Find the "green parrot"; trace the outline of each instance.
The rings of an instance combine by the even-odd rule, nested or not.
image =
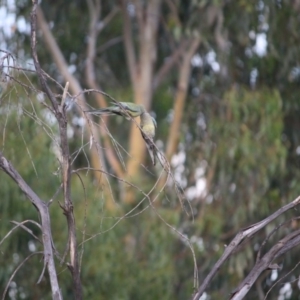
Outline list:
[[[146,145],[152,161],[153,165],[157,164],[156,163],[156,147],[153,140],[155,135],[155,129],[157,126],[156,120],[148,113],[147,112],[143,112],[140,116],[140,126],[142,130],[141,131],[142,136],[145,141]]]
[[[145,108],[141,105],[139,105],[129,102],[118,102],[113,104],[113,106],[108,107],[101,109],[90,111],[85,111],[88,113],[95,115],[113,115],[113,114],[122,116],[126,118],[128,120],[130,120],[130,117],[134,118],[139,116],[143,113],[145,112]]]
[[[129,102],[113,102],[112,106],[97,110],[87,111],[85,112],[95,115],[119,115],[124,117],[128,120],[140,116],[140,121],[141,133],[143,138],[145,142],[153,164],[154,166],[156,163],[156,149],[155,145],[153,141],[155,134],[155,128],[157,125],[155,119],[145,110],[144,106],[136,104]]]

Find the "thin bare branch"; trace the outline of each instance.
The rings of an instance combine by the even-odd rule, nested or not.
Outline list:
[[[84,211],[84,217],[83,224],[84,222],[82,233],[82,241],[86,240],[85,239],[86,232],[87,218],[87,198],[86,189],[83,181],[80,174],[77,171],[76,174],[78,177],[81,183],[84,193],[84,200],[85,204]],[[84,242],[81,246],[81,251],[79,263],[79,269],[81,270],[83,256],[84,250]]]
[[[58,103],[55,97],[49,87],[46,83],[46,79],[45,78],[38,59],[36,51],[37,35],[37,25],[36,27],[37,21],[37,14],[36,12],[38,8],[37,7],[37,3],[35,0],[34,3],[31,15],[31,50],[34,62],[35,67],[37,72],[41,76],[38,76],[42,89],[47,95],[50,101],[55,112],[58,113],[59,111]]]
[[[183,40],[174,52],[170,56],[166,58],[164,63],[161,67],[157,72],[154,78],[153,83],[153,90],[155,91],[160,85],[163,81],[167,75],[172,69],[177,62],[178,64],[179,59],[182,55],[186,48],[188,43],[188,40]]]
[[[279,228],[288,224],[296,220],[300,219],[300,217],[294,217],[296,218],[291,218],[293,219],[281,223],[277,226],[270,232],[262,243],[257,253],[256,257],[256,261],[257,263],[260,259],[261,261],[261,253],[263,248],[266,244],[270,238],[274,233],[278,231]]]
[[[279,279],[272,285],[268,291],[263,299],[264,300],[266,300],[269,294],[275,286],[279,283],[285,278],[291,274],[300,264],[300,260],[292,269]],[[298,281],[299,279],[299,277],[295,279]]]
[[[22,228],[35,238],[37,240],[40,242],[41,242],[37,236],[35,236],[31,230],[22,224],[24,224],[30,222],[36,225],[41,229],[42,229],[40,225],[36,222],[32,220],[26,220],[20,223],[15,221],[11,221],[11,223],[15,224],[16,226],[9,231],[3,238],[0,242],[0,246],[16,229],[20,227]]]
[[[268,217],[263,220],[244,229],[239,232],[236,236],[226,248],[223,254],[214,266],[206,277],[193,297],[193,300],[199,300],[201,296],[208,286],[217,272],[224,263],[231,255],[242,241],[253,236],[257,232],[281,215],[292,208],[293,208],[300,204],[300,196],[294,200],[290,203],[282,207],[274,213]]]
[[[130,74],[131,81],[134,87],[136,84],[136,67],[137,69],[136,62],[136,57],[133,40],[132,33],[131,22],[130,17],[128,13],[128,2],[127,0],[123,0],[121,1],[122,5],[122,11],[124,23],[123,30],[124,39],[123,40],[125,45],[127,62],[128,67]]]
[[[49,212],[47,204],[41,200],[27,184],[20,175],[14,168],[10,162],[3,156],[2,152],[0,152],[0,169],[3,171],[14,180],[25,195],[37,209],[40,213],[43,236],[42,234],[44,250],[44,263],[47,267],[49,275],[53,299],[62,299],[60,288],[58,282],[53,253],[51,241],[52,237]]]
[[[106,51],[107,50],[111,47],[123,41],[123,37],[122,36],[118,36],[116,37],[111,39],[105,43],[103,44],[99,47],[98,46],[97,53],[98,55]]]
[[[64,79],[70,83],[70,89],[73,94],[78,94],[77,100],[79,105],[82,109],[80,112],[87,110],[85,99],[81,92],[83,91],[78,80],[69,72],[67,63],[49,28],[47,24],[44,16],[42,11],[38,6],[37,11],[38,23],[43,34],[48,48],[57,67],[64,78]],[[101,145],[100,141],[96,132],[90,132],[94,137],[97,141],[96,146],[91,149],[91,155],[92,165],[97,168],[106,169],[103,150],[97,145]],[[100,183],[102,179],[97,173],[96,176]],[[88,115],[87,118],[91,123],[91,121]],[[88,128],[93,129],[93,126]],[[90,138],[88,134],[87,139]]]
[[[268,269],[274,259],[280,256],[300,243],[300,229],[286,236],[274,245],[255,265],[251,271],[245,279],[241,283],[236,289],[233,293],[230,299],[233,300],[239,300],[243,299],[255,282],[260,274],[265,270]]]
[[[64,108],[64,104],[67,96],[69,86],[69,82],[66,82],[65,88],[64,89],[62,99],[61,104],[60,108],[61,106],[61,112],[62,112]]]
[[[112,20],[117,14],[119,11],[120,10],[118,6],[114,6],[112,10],[106,15],[100,23],[97,28],[98,28],[98,33],[100,33]]]
[[[5,297],[11,282],[12,282],[12,281],[16,274],[23,265],[33,256],[37,254],[43,254],[43,252],[37,252],[33,253],[27,256],[18,266],[14,271],[10,278],[9,277],[8,283],[7,283],[2,295],[2,300],[5,300]],[[55,299],[61,299],[59,298],[52,298]]]
[[[82,288],[78,260],[78,253],[76,235],[75,217],[73,211],[73,205],[71,197],[71,186],[70,182],[71,172],[70,156],[68,143],[67,130],[67,122],[66,111],[62,109],[60,111],[58,103],[54,97],[44,77],[44,75],[39,64],[36,49],[36,34],[37,12],[38,9],[41,16],[42,14],[41,10],[37,8],[37,1],[35,0],[34,3],[31,15],[31,46],[32,54],[38,77],[41,83],[42,88],[48,97],[52,104],[59,127],[61,156],[63,192],[64,192],[64,205],[63,209],[67,219],[68,229],[68,240],[70,247],[70,261],[69,268],[72,274],[74,295],[74,299],[81,300],[82,298]],[[61,54],[51,34],[48,37],[53,39],[52,43],[52,47],[56,47],[58,54]],[[64,60],[63,56],[61,55],[60,59]],[[50,240],[52,241],[52,236]]]

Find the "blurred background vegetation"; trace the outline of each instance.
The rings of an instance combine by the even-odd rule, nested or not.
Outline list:
[[[213,1],[198,0],[112,1],[44,1],[40,2],[44,17],[67,64],[67,72],[80,83],[82,90],[91,88],[86,75],[87,49],[91,33],[92,7],[100,7],[98,19],[95,26],[100,31],[95,41],[94,73],[98,88],[120,101],[133,101],[144,104],[155,116],[158,124],[156,139],[158,145],[168,156],[175,177],[183,187],[186,197],[193,208],[194,218],[185,214],[171,186],[167,187],[156,202],[156,213],[145,201],[127,218],[119,219],[143,198],[138,191],[123,197],[124,187],[117,179],[109,178],[115,202],[109,204],[102,186],[92,172],[82,171],[72,177],[72,197],[76,219],[78,242],[90,239],[80,246],[83,290],[85,299],[188,299],[193,293],[193,259],[191,251],[186,242],[160,219],[158,214],[169,224],[189,238],[195,250],[200,283],[239,230],[261,220],[299,195],[300,123],[300,1],[274,0],[247,1],[243,0]],[[46,202],[53,197],[60,185],[57,125],[42,102],[44,96],[39,91],[37,79],[33,72],[10,69],[11,78],[7,89],[0,97],[0,142],[1,150],[37,194]],[[0,49],[10,52],[15,58],[15,66],[33,70],[30,48],[30,19],[31,1],[0,0]],[[297,210],[293,210],[266,228],[239,250],[219,272],[202,299],[225,299],[253,266],[259,246],[270,231],[281,222],[297,216]],[[133,130],[130,123],[117,117],[107,123],[110,132],[119,144],[130,151],[131,157],[121,150],[125,165],[138,162],[137,167],[122,168],[124,177],[138,185],[141,190],[148,192],[155,183],[161,171],[160,166],[153,168],[142,146],[140,158],[131,148],[137,147],[137,141],[129,137]],[[275,281],[286,275],[283,282],[271,289],[268,299],[299,299],[299,267],[292,271],[300,259],[296,248],[279,261],[281,269],[265,272],[248,294],[247,299],[263,299]],[[39,220],[36,210],[4,173],[0,171],[0,241],[14,226],[10,221]],[[47,276],[36,286],[43,264],[41,254],[29,259],[14,277],[7,299],[50,299],[51,295]],[[4,288],[14,269],[30,254],[42,250],[42,246],[23,230],[17,229],[0,246],[0,289]],[[89,137],[85,136],[85,123],[77,106],[73,102],[69,106],[69,139],[74,169],[90,167]],[[146,61],[151,61],[152,69],[147,83],[132,78],[126,42],[131,42],[137,54],[136,74],[143,74],[143,54],[147,53],[142,28],[152,17],[150,3],[157,8],[155,15],[156,31]],[[44,36],[45,31],[40,31],[38,38],[38,54],[42,68],[56,81],[48,81],[54,93],[61,94],[66,80]],[[66,244],[67,224],[59,203],[63,201],[61,192],[51,206],[53,238],[58,251],[63,253]],[[72,298],[71,276],[66,266],[57,265],[63,295],[67,300]],[[298,221],[294,221],[278,231],[265,246],[266,250],[281,236],[298,227]],[[184,61],[195,40],[199,41],[187,64],[188,73],[184,78]],[[93,107],[99,107],[99,103],[92,93],[87,93],[84,100]],[[104,146],[105,164],[109,172],[119,175],[105,155],[107,150]],[[180,125],[177,137],[170,138],[172,125],[177,121]],[[138,87],[146,84],[147,101],[139,94]],[[131,40],[126,34],[128,18],[131,25]],[[39,237],[39,229],[32,224],[27,226]],[[180,102],[183,106],[181,117],[175,105]],[[163,74],[163,68],[169,62],[172,66]],[[186,77],[186,93],[180,98],[179,92],[185,89]],[[95,124],[103,126],[101,120],[94,118]]]

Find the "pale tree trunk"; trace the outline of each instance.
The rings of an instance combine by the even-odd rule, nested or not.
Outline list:
[[[122,1],[122,8],[124,19],[124,42],[126,50],[127,62],[132,83],[135,103],[144,105],[147,110],[151,108],[152,94],[153,69],[156,58],[156,50],[157,52],[156,39],[157,31],[159,20],[161,0],[155,0],[149,1],[145,7],[142,7],[142,2],[139,0],[134,1],[136,14],[139,27],[139,55],[137,60],[134,47],[134,43],[132,38],[131,25],[131,20],[127,9],[128,2],[125,0]],[[144,160],[145,156],[145,144],[141,136],[140,131],[134,123],[133,123],[131,127],[129,138],[129,159],[127,165],[127,175],[130,180],[137,178],[139,166]],[[128,195],[124,198],[126,203],[131,203],[135,201],[132,195]]]
[[[182,122],[183,113],[188,91],[188,87],[191,69],[191,60],[200,44],[200,37],[195,37],[191,42],[187,51],[183,56],[179,71],[179,77],[177,85],[177,90],[175,98],[173,114],[173,118],[168,138],[166,149],[166,156],[169,161],[177,150],[177,149],[180,132],[180,126]]]
[[[64,205],[61,207],[67,220],[68,230],[68,244],[66,249],[68,249],[70,261],[68,265],[69,270],[71,271],[73,283],[74,299],[78,300],[82,300],[82,286],[80,276],[80,269],[78,257],[78,252],[76,232],[76,226],[71,193],[71,158],[67,133],[67,117],[64,103],[67,92],[68,84],[66,84],[61,103],[59,103],[49,87],[45,78],[46,78],[40,65],[36,49],[37,38],[37,6],[38,8],[37,0],[34,0],[31,15],[31,51],[34,64],[39,82],[43,91],[51,104],[52,111],[57,121],[60,138],[61,170],[62,183],[64,198]],[[48,243],[52,241],[51,236],[48,236]],[[59,294],[53,299],[60,299]],[[49,226],[51,224],[47,222]]]
[[[177,89],[173,106],[173,118],[170,129],[166,146],[166,157],[169,162],[175,153],[176,153],[179,140],[180,132],[181,132],[180,128],[182,121],[188,91],[188,87],[192,65],[191,64],[191,60],[200,44],[201,40],[200,37],[195,37],[187,43],[186,51],[182,54],[182,58],[179,67],[179,76],[177,84]],[[165,173],[160,179],[157,188],[158,192],[166,184],[167,176]],[[154,205],[158,206],[160,202],[156,201]]]
[[[37,9],[37,19],[39,27],[43,34],[44,40],[51,55],[58,69],[65,80],[70,83],[70,88],[71,92],[75,95],[80,95],[78,98],[80,104],[84,109],[86,108],[85,101],[84,97],[81,95],[82,89],[78,81],[68,70],[68,65],[48,26],[45,19],[42,11],[39,6]],[[92,147],[91,152],[91,159],[93,168],[97,169],[107,169],[104,165],[104,157],[103,152],[97,153],[95,147]],[[95,175],[98,180],[101,180],[101,173],[95,171]],[[94,132],[94,136],[97,137],[97,132]],[[98,158],[100,153],[100,159]]]
[[[101,9],[101,1],[99,0],[94,1],[88,0],[87,2],[89,10],[90,20],[87,48],[86,69],[85,67],[86,80],[88,87],[95,90],[101,90],[101,86],[97,83],[94,65],[95,63],[97,38],[102,29],[106,26],[119,10],[116,6],[101,22],[101,27],[98,25],[100,21]],[[122,178],[124,173],[121,165],[119,161],[114,153],[109,137],[101,125],[101,119],[99,128],[101,136],[103,140],[105,148],[105,155],[110,165],[118,177]],[[99,93],[94,93],[94,96],[98,104],[98,106],[102,108],[107,106],[107,103],[103,95]],[[102,118],[103,122],[107,125],[107,116]]]
[[[52,33],[49,28],[42,11],[39,6],[37,9],[37,19],[39,27],[43,34],[44,40],[51,55],[58,69],[66,82],[69,82],[71,91],[73,95],[78,95],[77,100],[77,104],[81,107],[82,111],[81,112],[88,109],[86,105],[85,97],[81,94],[83,90],[79,82],[68,70],[68,65]],[[99,135],[96,129],[92,124],[89,116],[87,120],[89,126],[87,126],[89,132],[85,132],[85,136],[88,141],[90,135],[93,137],[94,143],[90,150],[91,166],[94,171],[93,174],[96,180],[103,190],[105,195],[107,195],[106,208],[109,210],[114,210],[115,206],[114,201],[111,194],[111,191],[107,177],[100,170],[106,171],[106,167],[104,158],[104,154],[100,142]],[[103,97],[100,99],[98,99],[101,105],[105,105],[105,100]],[[108,161],[112,156],[114,161],[116,161],[110,151],[108,151]],[[114,163],[110,164],[114,167]]]

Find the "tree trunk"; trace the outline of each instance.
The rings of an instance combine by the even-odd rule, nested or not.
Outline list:
[[[156,37],[159,20],[161,0],[153,0],[148,2],[147,6],[143,9],[141,1],[135,1],[137,18],[139,23],[139,57],[138,61],[136,60],[133,42],[131,32],[131,21],[127,9],[127,1],[123,0],[124,28],[124,40],[126,51],[128,67],[130,71],[130,75],[133,87],[134,99],[135,103],[144,105],[147,111],[151,108],[152,94],[153,72],[154,64],[156,60]],[[127,176],[129,180],[133,180],[137,178],[139,171],[139,165],[144,161],[146,148],[140,132],[136,125],[133,123],[131,127],[129,139],[129,154],[130,154],[127,166]],[[131,192],[125,198],[125,203],[134,203],[134,198]]]

